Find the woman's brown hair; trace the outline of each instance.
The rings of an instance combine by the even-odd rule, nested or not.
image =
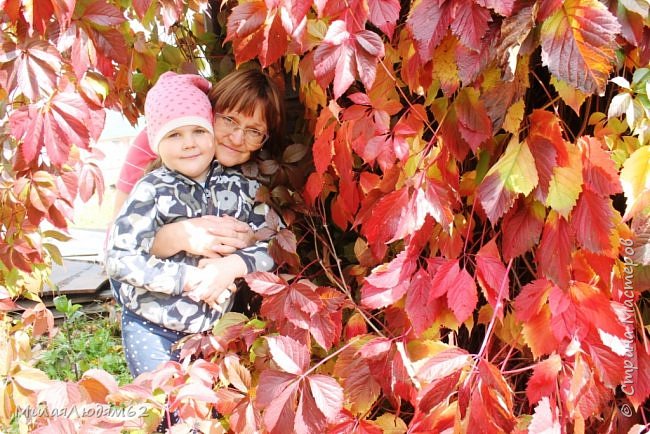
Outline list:
[[[280,145],[284,131],[284,99],[278,87],[271,77],[259,69],[247,69],[237,70],[228,74],[215,85],[211,89],[208,94],[215,113],[235,111],[252,117],[257,107],[261,107],[268,131],[270,148],[276,148]]]

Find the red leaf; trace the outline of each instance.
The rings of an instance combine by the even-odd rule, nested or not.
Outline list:
[[[549,189],[550,182],[553,174],[553,168],[557,165],[558,153],[558,149],[564,149],[562,131],[559,120],[553,113],[542,110],[535,110],[529,117],[530,131],[526,141],[534,158],[539,178],[539,188],[536,196],[541,202],[545,202]]]
[[[310,322],[309,327],[310,332],[315,341],[322,347],[329,351],[340,335],[340,330],[337,332],[335,323],[329,315],[321,313],[313,315]]]
[[[465,269],[460,269],[458,259],[451,260],[440,266],[436,273],[432,282],[434,289],[434,296],[438,297],[446,293],[448,305],[459,322],[464,322],[471,314],[476,306],[478,299],[476,291],[476,285],[473,279]]]
[[[521,255],[530,250],[537,244],[540,238],[544,224],[545,211],[545,207],[537,201],[520,199],[504,218],[502,225],[502,247],[505,260],[509,260]]]
[[[264,316],[277,321],[287,321],[296,327],[305,330],[309,329],[312,316],[323,310],[323,302],[315,291],[315,287],[307,281],[299,281],[291,285],[285,290],[277,294],[265,298],[262,305],[261,312]]]
[[[551,319],[552,331],[558,342],[562,342],[565,337],[571,339],[576,333],[578,339],[583,339],[588,331],[584,328],[577,329],[576,312],[576,307],[572,302],[571,298],[561,289],[557,286],[553,286],[549,294],[549,305],[552,317]]]
[[[43,1],[36,1],[31,3],[29,8],[26,4],[23,7],[23,15],[25,19],[30,25],[30,29],[36,30],[39,34],[45,34],[46,30],[54,11],[52,1],[47,0]]]
[[[22,318],[25,324],[33,325],[33,330],[32,332],[34,336],[39,336],[47,332],[52,335],[54,328],[54,318],[53,313],[42,304],[38,304],[33,308],[29,308],[24,311],[22,315]],[[24,271],[32,272],[32,265],[28,263],[28,269]],[[22,265],[14,262],[14,265]],[[13,253],[16,253],[15,249]]]
[[[48,209],[48,213],[46,217],[52,224],[59,228],[63,229],[67,228],[68,222],[73,220],[74,216],[74,210],[67,201],[58,199],[54,202],[53,206]]]
[[[477,266],[476,271],[477,278],[480,285],[484,290],[487,300],[494,309],[498,309],[498,315],[502,319],[503,311],[503,298],[508,299],[508,290],[510,286],[509,276],[506,273],[506,268],[501,261],[500,255],[494,239],[482,246],[477,254],[476,259]],[[501,291],[502,299],[496,299]],[[505,289],[501,290],[502,286]]]
[[[357,414],[364,413],[371,408],[378,397],[380,392],[380,387],[379,383],[372,375],[367,360],[361,355],[357,353],[358,346],[368,338],[361,337],[353,344],[342,351],[338,357],[334,369],[334,376],[340,379],[343,386],[346,399],[350,404],[350,410]]]
[[[407,26],[416,42],[417,51],[421,60],[425,62],[431,59],[434,50],[440,43],[447,32],[447,30],[453,19],[453,12],[455,5],[453,1],[449,1],[441,3],[437,0],[423,0],[414,6],[410,12],[407,21]]]
[[[41,113],[34,104],[18,110],[11,113],[10,118],[11,133],[18,141],[22,140],[23,142],[19,149],[26,163],[32,162],[39,154],[44,145],[43,122],[43,117]]]
[[[333,422],[343,406],[343,390],[336,380],[328,376],[322,375],[312,375],[306,378],[312,395],[318,409],[325,417],[328,422]]]
[[[93,43],[98,55],[103,56],[108,63],[113,61],[121,65],[127,65],[130,59],[129,52],[124,35],[117,29],[111,27],[99,30],[87,24],[84,29]],[[110,75],[112,64],[108,67],[100,68],[105,75]],[[98,57],[98,64],[102,59]]]
[[[625,376],[621,388],[636,409],[644,403],[650,395],[650,356],[640,340],[636,340],[634,348],[634,354],[636,357],[636,361],[628,359],[624,360]]]
[[[331,425],[328,428],[328,434],[380,434],[384,433],[384,430],[373,422],[365,419],[360,419],[353,417],[351,413],[348,410],[344,409],[338,417],[335,425]]]
[[[534,357],[538,358],[542,356],[558,350],[558,342],[553,333],[554,326],[551,323],[551,314],[548,305],[544,305],[540,311],[522,324],[523,332],[523,336],[526,343],[530,348]]]
[[[468,2],[456,10],[456,15],[451,25],[452,32],[457,36],[463,45],[475,51],[481,50],[481,40],[488,31],[491,20],[491,16],[488,10],[474,2]]]
[[[615,16],[608,10],[606,6],[596,0],[566,0],[543,24],[541,30],[542,60],[553,74],[577,88],[588,93],[596,92],[603,93],[611,70],[611,64],[617,44],[615,38],[620,31],[620,26]]]
[[[423,381],[428,383],[432,383],[445,378],[464,369],[471,362],[471,358],[468,352],[460,348],[454,347],[450,347],[430,357],[422,364],[417,373],[417,377]]]
[[[257,56],[260,60],[264,68],[272,64],[280,58],[286,51],[288,44],[288,36],[279,13],[275,12],[272,20],[267,19],[264,28],[264,36],[261,48]]]
[[[150,6],[153,1],[154,0],[132,0],[132,5],[135,11],[139,18],[143,19]]]
[[[616,164],[608,152],[604,150],[601,142],[597,139],[584,136],[579,139],[579,143],[582,151],[583,171],[583,178],[588,187],[593,191],[605,196],[609,196],[623,192],[620,179],[616,168]]]
[[[52,121],[56,126],[57,134],[60,134],[62,139],[66,140],[68,146],[72,144],[85,149],[89,149],[89,127],[91,127],[91,118],[89,108],[87,104],[79,94],[71,92],[60,92],[55,95],[50,104],[50,112],[46,112],[46,116],[51,115]]]
[[[361,232],[366,238],[370,244],[377,244],[391,242],[397,239],[397,234],[404,228],[399,226],[405,214],[409,212],[407,208],[409,203],[409,191],[407,187],[403,187],[398,190],[390,192],[374,204],[370,215],[363,223]]]
[[[291,432],[293,429],[295,414],[295,403],[298,392],[299,384],[298,378],[294,375],[268,369],[261,372],[255,403],[264,410],[263,419],[267,429],[272,432]],[[278,431],[273,431],[277,428]]]
[[[609,347],[602,344],[599,338],[593,330],[592,335],[585,339],[585,345],[588,351],[594,367],[594,371],[605,385],[607,387],[613,389],[623,382],[625,371],[624,358],[616,353]]]
[[[251,290],[259,294],[268,295],[276,294],[281,291],[287,288],[288,284],[285,280],[274,274],[266,272],[255,272],[246,275],[244,278]]]
[[[10,311],[16,309],[17,307],[16,303],[13,301],[8,292],[3,286],[0,286],[0,312]]]
[[[226,41],[238,39],[245,39],[258,32],[260,28],[264,23],[267,17],[267,9],[264,1],[251,1],[235,6],[228,17],[227,28],[228,35]]]
[[[562,6],[563,0],[542,0],[540,3],[537,19],[541,21],[546,19],[555,12]]]
[[[339,98],[349,87],[354,81],[356,73],[366,88],[370,88],[374,81],[376,73],[376,65],[379,59],[384,56],[384,47],[380,37],[376,33],[366,30],[361,30],[355,33],[350,33],[345,22],[341,20],[336,20],[330,24],[326,35],[323,41],[316,49],[314,55],[315,68],[314,73],[317,80],[322,87],[326,87],[334,80],[334,97]]]
[[[463,322],[472,315],[478,301],[478,297],[476,294],[476,285],[467,270],[463,269],[459,273],[455,283],[455,288],[450,288],[447,292],[447,303],[453,312],[458,322]]]
[[[550,211],[545,223],[541,241],[537,249],[536,256],[540,274],[548,278],[561,287],[567,287],[570,276],[569,266],[574,248],[574,236],[568,223],[565,219],[554,211]]]
[[[354,312],[356,313],[352,314],[345,325],[344,332],[344,336],[347,341],[352,340],[354,337],[362,335],[367,333],[367,326],[365,318],[358,312]]]
[[[367,89],[371,88],[375,80],[377,64],[380,58],[384,57],[384,44],[380,37],[374,32],[367,30],[361,30],[353,35],[355,41],[354,50],[357,68],[357,73],[362,83]]]
[[[511,15],[514,9],[515,0],[476,0],[476,3],[480,5],[493,10],[497,13],[503,16],[507,17]]]
[[[95,164],[89,163],[83,165],[79,174],[79,197],[84,201],[88,201],[94,193],[98,193],[98,200],[101,202],[104,189],[104,184],[101,169]]]
[[[66,171],[59,176],[55,178],[56,186],[59,192],[61,198],[72,204],[77,196],[78,184],[78,179],[77,174],[73,171]]]
[[[332,121],[316,138],[313,145],[313,158],[316,172],[321,175],[327,170],[332,161],[333,153],[333,148],[334,134],[336,127],[336,123]]]
[[[457,389],[460,376],[460,371],[456,371],[448,376],[435,380],[421,390],[418,395],[418,409],[424,413],[428,413],[434,407],[450,396]]]
[[[109,3],[98,1],[96,1],[89,4],[84,11],[82,18],[83,19],[101,26],[118,26],[126,21],[123,12],[117,7]]]
[[[420,229],[424,223],[427,215],[431,215],[441,226],[448,227],[451,223],[453,219],[453,213],[449,205],[453,202],[447,188],[441,185],[437,181],[430,179],[425,179],[423,188],[418,189],[411,199],[411,209],[415,207],[415,217],[412,227],[408,228],[405,226],[406,234],[411,234]]]
[[[198,401],[208,403],[218,403],[218,398],[215,392],[212,388],[199,383],[194,383],[190,382],[182,385],[178,390],[174,397],[169,404],[170,411],[175,411],[182,405],[184,400]]]
[[[558,416],[558,410],[556,406],[551,407],[551,401],[545,397],[536,405],[532,418],[528,427],[528,434],[539,434],[555,432],[560,432],[562,431]]]
[[[514,301],[515,315],[521,321],[527,322],[531,320],[531,318],[538,314],[546,303],[552,286],[551,282],[544,279],[539,279],[525,285],[517,296]]]
[[[416,258],[409,254],[408,248],[399,253],[390,263],[382,265],[374,269],[370,276],[366,277],[366,282],[362,288],[361,303],[365,306],[372,308],[381,308],[394,303],[403,297],[408,289],[411,276],[417,266],[416,262]]]
[[[303,192],[303,196],[307,204],[311,207],[313,207],[317,198],[319,198],[323,189],[324,183],[323,176],[316,172],[312,172],[309,176],[305,185]]]
[[[266,339],[274,362],[284,371],[291,374],[299,375],[305,372],[309,365],[310,355],[309,349],[304,345],[286,336],[266,337]]]
[[[553,354],[547,359],[536,364],[533,370],[533,374],[529,379],[527,384],[526,393],[530,405],[534,405],[544,397],[554,398],[556,394],[558,386],[558,375],[562,368],[562,361],[559,355]]]
[[[440,305],[436,298],[431,296],[432,290],[432,284],[431,277],[424,269],[420,269],[413,275],[407,295],[405,309],[410,319],[416,334],[420,335],[433,324],[440,310]]]
[[[454,103],[454,107],[458,121],[458,129],[461,135],[475,153],[481,144],[492,137],[492,123],[483,104],[479,98],[479,94],[478,90],[472,88],[466,87],[458,95]]]
[[[577,241],[587,250],[597,253],[606,253],[609,249],[613,247],[610,239],[614,230],[614,210],[611,204],[611,199],[607,198],[595,193],[590,189],[585,187],[581,193],[575,208],[572,213],[570,221],[572,227],[576,234]]]
[[[2,45],[3,57],[4,68],[8,68],[9,72],[8,83],[12,84],[15,80],[23,94],[32,101],[36,101],[47,96],[51,95],[56,85],[57,75],[59,71],[57,67],[63,61],[55,46],[41,40],[28,38],[22,41],[17,46],[6,42]]]
[[[301,392],[299,399],[295,417],[293,433],[298,434],[311,434],[315,432],[323,432],[327,425],[327,422],[322,414],[317,407],[315,398],[311,395],[306,387],[301,387]]]
[[[387,35],[390,40],[392,37],[396,22],[399,17],[400,7],[400,2],[397,0],[369,0],[368,3],[370,21]]]

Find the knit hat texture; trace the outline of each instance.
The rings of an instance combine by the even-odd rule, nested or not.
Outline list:
[[[151,148],[157,155],[160,142],[165,135],[176,128],[189,125],[196,125],[204,128],[213,134],[212,109],[207,93],[211,85],[209,81],[197,74],[179,74],[169,71],[161,75],[156,83],[147,94],[145,104],[145,115],[147,132]]]

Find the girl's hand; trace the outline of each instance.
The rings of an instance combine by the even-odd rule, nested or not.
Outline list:
[[[239,249],[253,245],[257,241],[249,225],[230,216],[202,216],[165,225],[156,233],[151,251],[157,257],[165,259],[181,251],[200,256],[211,258],[228,255]]]
[[[235,279],[244,276],[247,272],[245,264],[239,256],[235,255],[230,255],[232,256],[207,259],[201,260],[199,268],[195,268],[193,273],[189,276],[188,283],[185,288],[188,296],[195,300],[202,300],[212,307],[215,307],[222,303],[233,294],[236,288],[234,283]]]

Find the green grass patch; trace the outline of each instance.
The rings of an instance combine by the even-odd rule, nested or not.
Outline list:
[[[73,304],[64,296],[55,297],[55,308],[66,316],[58,332],[53,339],[45,339],[40,342],[45,348],[38,358],[37,368],[41,369],[52,379],[67,381],[78,381],[84,372],[93,368],[100,368],[113,375],[120,385],[131,383],[132,378],[128,370],[123,352],[121,337],[120,326],[118,322],[103,315],[87,314],[80,310],[81,305]]]

